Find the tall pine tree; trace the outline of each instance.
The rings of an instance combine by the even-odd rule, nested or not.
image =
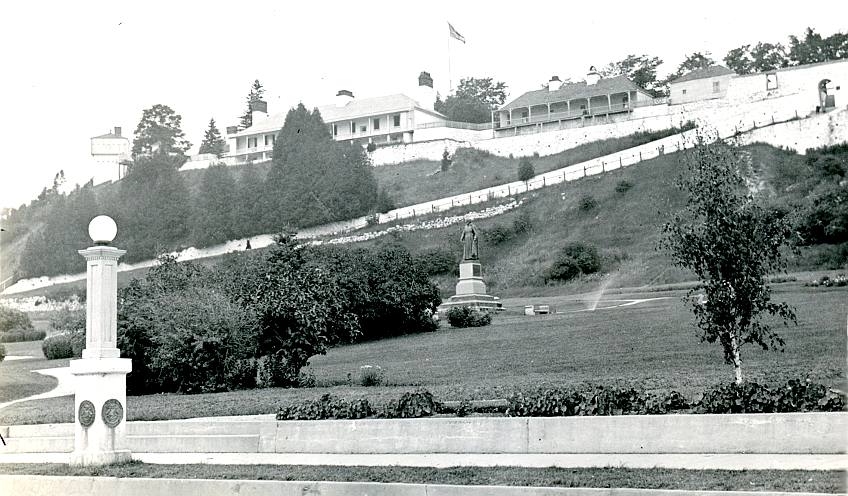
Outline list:
[[[257,78],[254,82],[246,99],[247,107],[245,113],[241,118],[240,128],[245,129],[252,125],[252,104],[257,101],[262,100],[265,90]]]
[[[236,202],[236,184],[228,166],[221,164],[208,166],[202,177],[194,211],[193,234],[192,238],[196,246],[209,246],[236,238],[235,212]]]
[[[377,187],[367,156],[361,146],[335,142],[317,110],[310,112],[300,103],[297,108],[290,110],[275,143],[272,165],[267,178],[265,199],[270,227],[275,230],[290,226],[304,227],[366,214],[374,204],[377,194]]]
[[[220,132],[216,126],[214,118],[211,118],[202,142],[199,149],[199,153],[204,154],[208,153],[216,155],[216,157],[220,158],[226,150],[226,144],[222,137]]]

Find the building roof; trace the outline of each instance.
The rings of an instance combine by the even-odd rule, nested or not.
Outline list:
[[[671,84],[679,83],[693,80],[736,74],[732,70],[720,65],[715,65],[701,69],[696,69],[672,81]]]
[[[551,91],[546,88],[527,92],[499,109],[507,111],[517,108],[522,108],[534,105],[545,105],[551,103],[573,100],[633,91],[645,92],[625,76],[618,76],[610,78],[600,79],[595,85],[589,85],[585,82],[564,84],[560,89]]]
[[[125,140],[129,138],[115,134],[111,132],[109,133],[93,137],[90,139],[123,139]]]
[[[334,104],[317,107],[325,124],[330,123],[409,110],[414,108],[446,119],[443,115],[433,110],[421,107],[417,101],[403,94],[395,94],[385,96],[357,99],[355,98],[344,106],[339,106]],[[246,136],[266,132],[276,132],[282,128],[288,112],[270,115],[255,125],[238,132],[235,136]]]

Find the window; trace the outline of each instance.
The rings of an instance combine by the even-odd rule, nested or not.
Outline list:
[[[766,75],[767,91],[774,90],[778,88],[778,83],[777,74],[775,73],[771,73]]]
[[[273,145],[275,141],[275,135],[265,135],[264,138],[264,142],[266,146]]]
[[[338,125],[334,123],[332,126],[332,132],[333,136],[337,136],[338,134]]]
[[[685,95],[686,95],[687,91],[686,89],[682,89],[682,94]]]
[[[380,118],[374,118],[373,121],[373,126],[372,126],[375,131],[380,129]]]
[[[364,125],[360,126],[360,132],[363,133],[367,133],[367,125]]]
[[[393,126],[395,127],[399,127],[401,124],[401,115],[399,114],[397,114],[393,116]]]
[[[350,125],[350,130],[351,134],[356,134],[356,124],[355,122],[351,122]]]
[[[720,91],[720,83],[719,81],[715,81],[713,82],[712,83],[713,93],[719,93]]]
[[[253,148],[257,147],[258,138],[254,137],[252,138],[248,138],[248,148]]]

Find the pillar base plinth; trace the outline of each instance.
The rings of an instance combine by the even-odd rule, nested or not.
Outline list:
[[[72,452],[69,463],[72,466],[99,466],[120,463],[125,463],[132,460],[131,453],[129,450],[119,450],[115,451],[81,452]]]

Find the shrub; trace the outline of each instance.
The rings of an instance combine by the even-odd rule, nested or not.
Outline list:
[[[0,333],[12,330],[19,330],[23,331],[28,330],[32,330],[33,326],[27,314],[16,309],[7,307],[0,305]]]
[[[465,417],[469,415],[469,414],[473,412],[473,406],[470,400],[466,399],[462,399],[456,409],[455,413],[457,417]]]
[[[4,345],[0,344],[0,362],[4,361],[4,360],[6,356],[6,350]]]
[[[382,385],[383,380],[383,371],[381,367],[366,365],[359,368],[359,384],[366,387]]]
[[[311,420],[334,419],[361,419],[375,414],[366,398],[362,398],[350,401],[335,397],[329,394],[324,394],[318,400],[306,401],[291,405],[280,407],[276,416],[276,420]]]
[[[586,212],[593,210],[597,207],[597,202],[593,196],[589,195],[585,195],[580,199],[579,206],[580,210]]]
[[[581,274],[591,274],[599,271],[601,267],[601,258],[596,247],[590,244],[579,242],[571,242],[564,246],[546,272],[546,279],[567,281],[576,277]]]
[[[47,338],[42,342],[42,352],[47,360],[73,358],[80,358],[85,344],[85,332],[74,331],[76,332],[67,332],[54,335]]]
[[[752,382],[721,384],[708,389],[697,406],[698,413],[755,413],[821,411],[841,411],[845,409],[845,397],[820,384],[813,383],[808,379],[802,380],[792,379],[784,387],[772,388]]]
[[[152,316],[149,331],[153,347],[149,365],[151,372],[155,375],[159,391],[170,392],[176,391],[189,393],[222,391],[246,386],[253,387],[256,373],[250,361],[257,347],[257,325],[253,315],[244,308],[232,302],[219,292],[204,288],[193,288],[159,298],[154,304],[160,308],[168,308],[168,312],[158,312]]]
[[[535,175],[535,171],[533,165],[529,159],[525,158],[521,158],[519,161],[517,174],[518,176],[518,180],[525,182],[531,179]]]
[[[451,251],[444,249],[432,249],[421,253],[415,257],[416,262],[426,274],[430,276],[454,273],[458,267],[455,255]]]
[[[483,236],[487,244],[494,246],[510,241],[514,236],[514,232],[509,227],[498,224],[484,231],[484,236]]]
[[[86,326],[86,317],[85,310],[71,310],[64,308],[51,315],[50,324],[51,329],[62,332],[85,330]]]
[[[485,311],[481,311],[467,306],[456,306],[449,309],[447,316],[449,324],[453,327],[457,328],[480,327],[489,325],[492,320],[491,314]]]
[[[627,180],[622,180],[617,183],[615,187],[615,191],[620,194],[626,193],[628,191],[632,188],[633,184],[633,183]]]
[[[38,341],[44,339],[46,335],[45,331],[41,331],[32,329],[27,330],[16,330],[4,333],[0,333],[0,343],[5,342],[17,342]]]
[[[381,413],[384,418],[417,418],[431,416],[439,412],[442,406],[436,401],[431,393],[425,389],[419,389],[413,392],[405,392],[399,399],[389,401],[384,407]]]
[[[634,389],[596,387],[594,391],[588,392],[554,388],[522,393],[515,393],[508,398],[507,415],[519,417],[584,416],[642,414],[664,414],[689,408],[689,405],[681,394],[675,391],[662,395],[647,393]]]
[[[377,212],[382,213],[386,213],[396,208],[396,205],[394,201],[384,189],[380,189],[377,196],[375,208]]]
[[[374,152],[377,148],[376,144],[372,142],[369,142],[366,147],[367,152]]]
[[[522,210],[514,220],[512,227],[515,235],[521,235],[529,233],[532,229],[533,225],[532,217],[529,211]]]

